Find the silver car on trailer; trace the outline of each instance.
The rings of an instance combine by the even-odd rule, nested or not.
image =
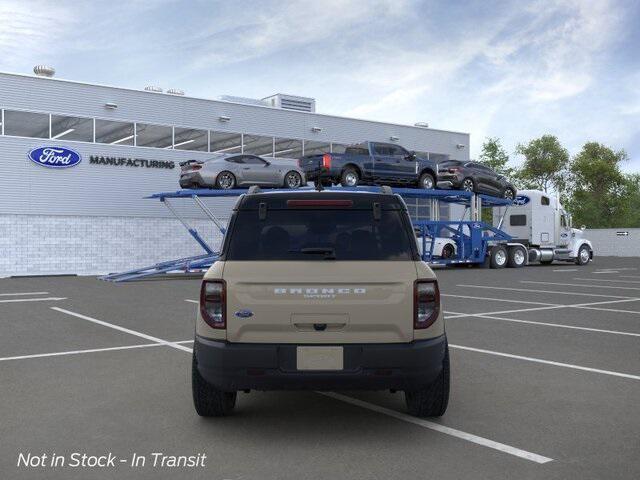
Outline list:
[[[180,187],[185,188],[210,188],[229,189],[254,185],[269,187],[281,187],[295,189],[306,185],[305,171],[298,167],[296,159],[264,157],[248,154],[222,154],[205,161],[191,160],[181,163]]]

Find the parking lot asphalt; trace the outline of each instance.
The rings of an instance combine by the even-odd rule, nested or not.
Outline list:
[[[191,399],[190,368],[198,279],[166,279],[123,284],[107,283],[92,277],[45,277],[0,279],[0,478],[89,478],[322,479],[329,478],[556,479],[640,479],[640,258],[598,258],[587,266],[562,264],[511,269],[454,268],[437,270],[451,351],[452,386],[449,408],[443,418],[419,420],[405,414],[403,394],[384,392],[255,392],[239,394],[236,413],[227,418],[205,419],[196,416]],[[69,456],[75,452],[99,455],[110,453],[127,461],[105,468],[18,466],[20,454]],[[204,467],[153,467],[152,454],[207,456]],[[135,454],[147,458],[144,466],[133,467],[130,458]]]

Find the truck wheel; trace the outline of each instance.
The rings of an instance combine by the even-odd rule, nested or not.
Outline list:
[[[359,176],[356,170],[350,167],[345,169],[342,173],[341,178],[341,182],[340,182],[343,187],[356,187],[359,182]]]
[[[490,268],[496,269],[499,268],[503,268],[506,266],[508,259],[507,251],[504,246],[497,245],[499,246],[495,246],[491,249],[490,258]]]
[[[237,392],[224,392],[217,389],[206,381],[200,374],[197,367],[195,352],[192,357],[192,389],[194,405],[197,414],[204,417],[215,417],[228,415],[232,412],[236,404]]]
[[[435,181],[433,175],[432,175],[428,173],[424,173],[420,176],[419,183],[419,188],[429,190],[434,188],[435,186]]]
[[[408,412],[412,415],[419,417],[433,417],[442,416],[446,411],[448,404],[450,384],[450,370],[448,345],[446,345],[444,358],[441,371],[437,378],[427,387],[421,390],[413,391],[405,391],[405,399]]]
[[[591,255],[590,254],[590,250],[588,246],[584,244],[580,247],[575,262],[578,265],[586,265],[590,260]]]
[[[507,266],[511,268],[518,268],[523,267],[526,263],[526,258],[527,254],[524,248],[519,246],[515,246],[508,249],[508,257]]]

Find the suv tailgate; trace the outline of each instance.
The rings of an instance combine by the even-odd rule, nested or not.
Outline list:
[[[264,343],[383,343],[409,342],[413,340],[413,287],[417,274],[413,262],[376,261],[310,262],[291,261],[280,263],[269,261],[230,261],[225,263],[224,276],[227,283],[227,340],[231,342]]]

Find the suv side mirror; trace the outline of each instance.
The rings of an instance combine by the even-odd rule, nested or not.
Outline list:
[[[416,155],[414,151],[410,151],[406,156],[405,154],[405,159],[409,161],[413,161],[416,159]]]
[[[267,167],[271,165],[271,162],[265,160],[265,165],[263,166]]]

